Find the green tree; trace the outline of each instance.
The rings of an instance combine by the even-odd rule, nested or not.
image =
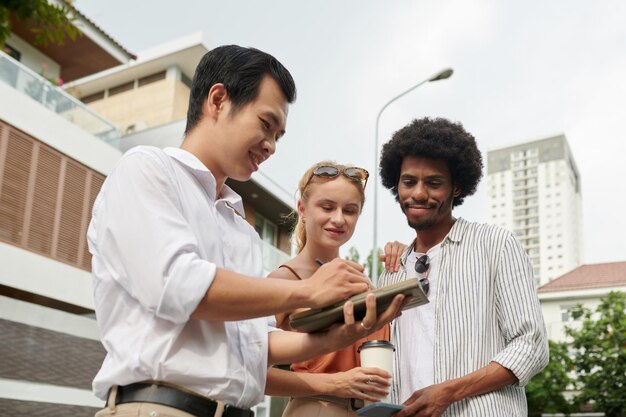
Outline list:
[[[582,320],[582,325],[578,329],[571,327],[566,329],[566,333],[573,339],[572,346],[576,352],[574,360],[579,386],[581,393],[576,399],[578,404],[592,404],[594,411],[603,411],[607,417],[626,417],[626,293],[613,291],[603,298],[594,313],[589,309],[579,305],[570,311],[573,318]]]
[[[59,5],[50,3],[46,0],[0,0],[0,47],[3,46],[10,33],[10,17],[12,13],[18,20],[25,21],[31,19],[34,24],[31,30],[35,35],[35,43],[46,46],[50,43],[63,44],[66,36],[73,40],[81,33],[73,23],[75,16],[69,4],[63,4]]]
[[[351,247],[348,251],[348,256],[347,254],[346,259],[352,261],[356,263],[360,263],[360,255],[358,251],[355,247]],[[372,251],[370,251],[367,257],[364,265],[366,269],[367,274],[372,281],[376,280],[371,276],[372,266]],[[380,260],[380,257],[383,252],[379,247],[378,252],[379,256],[378,257],[378,269],[379,273],[383,271],[384,266]]]
[[[373,265],[372,260],[373,250],[371,250],[368,255],[366,259],[366,264],[365,266],[367,270],[367,274],[371,280],[375,283],[377,282],[378,278],[372,276]],[[383,253],[382,249],[378,248],[376,259],[378,263],[377,269],[379,276],[384,270],[384,266],[380,259]]]
[[[525,388],[528,402],[528,411],[530,416],[538,416],[544,413],[563,413],[568,414],[573,411],[573,404],[566,400],[563,393],[572,382],[568,374],[573,368],[573,364],[572,360],[568,355],[568,345],[565,343],[560,343],[549,341],[550,359],[548,364],[544,370],[539,374],[532,378]]]
[[[360,255],[358,251],[355,247],[351,247],[348,251],[348,254],[346,258],[348,260],[356,263],[360,263]]]

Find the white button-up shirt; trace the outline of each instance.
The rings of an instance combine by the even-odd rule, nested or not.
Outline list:
[[[260,238],[245,219],[241,198],[227,186],[216,196],[216,182],[210,171],[191,153],[177,148],[160,149],[141,146],[127,152],[106,180],[95,202],[88,232],[89,249],[93,255],[92,264],[96,315],[107,356],[93,383],[94,393],[103,400],[110,385],[123,385],[145,380],[159,380],[181,385],[214,399],[247,409],[262,400],[267,368],[268,318],[225,322],[211,322],[189,319],[211,285],[218,267],[253,276],[261,276],[263,271]]]

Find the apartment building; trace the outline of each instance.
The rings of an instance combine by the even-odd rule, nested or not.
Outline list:
[[[582,205],[579,173],[565,136],[558,135],[551,137],[527,142],[494,150],[488,151],[487,190],[490,221],[513,231],[517,236],[530,257],[533,264],[536,286],[542,285],[576,267],[581,264],[582,244]]]
[[[121,151],[108,144],[120,137],[117,127],[59,88],[60,80],[69,81],[128,62],[134,56],[76,10],[75,24],[84,34],[74,42],[67,40],[64,47],[36,45],[28,23],[12,20],[12,31],[0,55],[0,330],[4,336],[0,340],[0,408],[6,416],[91,416],[103,403],[91,394],[91,381],[104,356],[93,314],[90,259],[85,240],[85,232],[90,216],[90,207],[106,175],[121,156]]]
[[[170,139],[173,146],[182,139],[183,100],[188,94],[188,78],[205,48],[174,52],[174,57],[157,56],[144,61],[137,58],[76,10],[76,25],[84,34],[75,41],[46,47],[35,45],[29,26],[19,21],[12,21],[12,32],[0,56],[0,326],[3,336],[0,341],[0,408],[5,416],[92,416],[103,403],[91,394],[91,382],[104,357],[94,316],[89,254],[85,236],[93,202],[105,178],[131,143],[150,143],[173,127],[176,132]],[[249,221],[257,228],[264,240],[265,270],[273,269],[290,254],[289,227],[281,217],[291,210],[292,197],[267,176],[257,173],[253,181],[233,185],[243,196]],[[58,86],[60,77],[70,88],[77,79],[76,86],[104,86],[99,90],[87,90],[89,95],[103,91],[103,99],[86,99],[87,105]],[[124,103],[135,103],[135,107],[116,114],[120,96]],[[112,95],[110,90],[130,80],[133,87]],[[268,403],[258,407],[258,416],[267,415]],[[167,63],[167,59],[177,61],[176,68]],[[123,136],[124,132],[135,132],[135,137]],[[145,116],[129,117],[134,111]]]

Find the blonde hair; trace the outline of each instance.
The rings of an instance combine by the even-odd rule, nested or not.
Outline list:
[[[321,166],[333,166],[342,170],[351,166],[339,164],[333,161],[321,161],[310,167],[304,174],[300,180],[298,188],[299,200],[304,204],[308,203],[311,191],[310,185],[317,183],[323,183],[336,178],[321,178],[314,175],[312,171]],[[293,230],[293,236],[295,237],[297,248],[297,253],[301,252],[305,245],[307,240],[305,224],[302,218],[298,214],[297,208],[291,213],[291,217],[296,219],[296,223]],[[361,210],[365,201],[365,195],[363,186],[360,183],[353,181],[359,192],[361,199]]]

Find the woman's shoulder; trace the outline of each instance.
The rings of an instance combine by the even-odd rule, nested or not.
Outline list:
[[[304,278],[302,269],[298,267],[297,263],[291,262],[292,261],[282,264],[268,275],[268,277],[275,278],[296,280],[300,280]]]

